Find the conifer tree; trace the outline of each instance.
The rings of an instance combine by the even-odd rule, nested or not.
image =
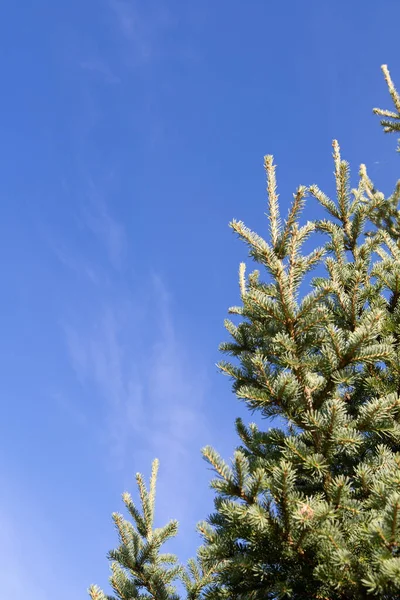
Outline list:
[[[264,417],[280,417],[281,427],[260,431],[254,424],[247,427],[239,419],[236,426],[241,442],[230,467],[211,447],[203,453],[218,475],[212,484],[216,491],[215,512],[200,528],[206,542],[200,552],[206,563],[220,563],[213,584],[208,588],[207,599],[262,600],[284,598],[298,599],[353,600],[376,597],[389,600],[400,599],[400,212],[400,181],[389,198],[375,188],[362,165],[357,187],[351,190],[349,168],[335,140],[333,147],[336,199],[331,199],[315,185],[297,189],[285,223],[281,222],[276,188],[275,167],[271,155],[265,158],[268,187],[269,241],[265,240],[235,220],[231,227],[249,247],[251,257],[269,276],[265,282],[256,270],[246,277],[244,264],[240,269],[241,306],[229,310],[241,323],[225,322],[232,339],[220,349],[234,360],[220,363],[221,370],[232,378],[235,394]],[[396,111],[375,110],[383,119],[385,131],[400,131],[400,98],[391,81],[387,67],[384,72]],[[299,224],[307,193],[324,208],[326,219]],[[300,294],[310,270],[318,268],[307,295]],[[305,241],[319,240],[322,234],[327,241],[304,254]]]
[[[109,558],[111,562],[111,572],[110,583],[116,596],[107,596],[96,586],[91,586],[89,593],[92,600],[120,600],[146,598],[156,598],[162,600],[178,600],[173,584],[181,570],[174,555],[160,553],[161,546],[168,540],[175,536],[177,531],[177,521],[172,521],[160,529],[153,529],[156,479],[158,468],[158,461],[154,460],[153,465],[149,490],[147,490],[141,473],[136,475],[142,510],[138,510],[129,493],[123,493],[123,502],[131,517],[133,522],[128,521],[119,513],[113,513],[113,520],[117,530],[120,544],[118,548],[109,552]]]
[[[118,534],[120,544],[117,549],[110,551],[108,557],[111,562],[110,584],[116,596],[106,595],[98,586],[92,585],[89,589],[89,594],[92,600],[180,600],[174,584],[178,579],[183,582],[187,600],[199,600],[203,590],[211,580],[211,572],[203,569],[200,560],[190,559],[186,568],[178,564],[177,557],[170,553],[161,553],[161,546],[177,535],[178,523],[172,520],[162,528],[154,528],[154,518],[156,483],[159,463],[157,459],[153,463],[149,489],[147,489],[142,475],[138,473],[136,477],[142,510],[138,509],[129,493],[123,493],[123,501],[132,520],[126,520],[120,513],[114,513],[112,517]]]
[[[237,420],[236,427],[240,443],[229,466],[213,448],[206,447],[203,455],[217,473],[212,485],[216,493],[214,513],[198,527],[204,542],[186,570],[172,556],[159,554],[162,543],[176,533],[176,522],[153,531],[156,466],[154,466],[149,493],[138,475],[142,512],[138,511],[128,495],[123,498],[135,525],[114,514],[120,540],[120,548],[110,553],[113,571],[111,583],[118,600],[141,598],[172,600],[178,597],[171,584],[179,577],[184,583],[188,600],[207,600],[360,600],[371,598],[390,600],[400,599],[400,211],[400,181],[388,198],[375,188],[364,165],[360,169],[357,187],[351,190],[349,168],[335,140],[333,150],[336,197],[331,198],[316,186],[297,188],[285,222],[281,221],[273,157],[265,157],[268,198],[269,239],[265,240],[237,220],[230,226],[248,246],[251,257],[261,267],[247,275],[243,263],[239,272],[241,304],[229,311],[240,322],[225,321],[231,339],[220,348],[230,359],[219,366],[232,380],[235,394],[263,418],[278,417],[280,425],[265,431]],[[386,132],[400,132],[400,100],[386,67],[382,67],[395,108],[391,111],[376,109]],[[307,195],[326,212],[323,220],[300,222]],[[93,586],[90,591],[92,600],[116,600]]]

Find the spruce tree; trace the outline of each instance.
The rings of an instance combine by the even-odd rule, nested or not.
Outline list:
[[[232,339],[220,348],[234,360],[220,363],[221,370],[232,378],[235,394],[265,418],[279,416],[282,426],[265,431],[237,420],[237,429],[241,442],[230,468],[211,447],[203,452],[219,476],[212,483],[216,491],[215,512],[201,528],[206,543],[201,553],[206,562],[220,564],[207,598],[262,600],[279,598],[340,600],[378,597],[392,600],[400,598],[400,212],[400,181],[389,198],[375,188],[362,165],[356,189],[350,189],[349,165],[341,158],[338,142],[332,144],[337,198],[331,199],[315,185],[297,189],[285,223],[280,218],[273,157],[265,157],[268,186],[269,241],[263,239],[240,222],[232,222],[233,231],[248,245],[251,257],[269,277],[264,281],[257,270],[246,276],[244,264],[240,269],[241,305],[229,311],[240,319],[238,326],[228,319],[226,327]],[[383,68],[396,111],[374,111],[384,117],[384,131],[400,131],[400,100],[386,67]],[[307,193],[324,208],[326,219],[299,224]],[[307,294],[300,294],[311,269],[318,269]],[[314,248],[308,255],[302,250],[306,241],[314,241]],[[323,234],[326,240],[321,247],[315,246]]]
[[[143,512],[137,510],[129,496],[123,497],[135,525],[114,514],[121,546],[110,554],[113,571],[111,582],[119,600],[138,598],[169,600],[178,598],[171,584],[176,577],[184,580],[187,598],[214,600],[269,600],[282,599],[359,600],[369,598],[400,599],[400,237],[400,181],[388,198],[375,188],[364,165],[360,169],[357,187],[351,190],[349,166],[341,157],[339,143],[333,142],[333,152],[336,198],[331,198],[315,185],[297,189],[285,221],[281,222],[273,157],[264,158],[268,184],[269,239],[265,240],[237,220],[230,225],[248,246],[251,257],[260,267],[248,275],[242,263],[239,273],[241,305],[229,310],[239,322],[225,321],[231,339],[220,348],[230,359],[219,366],[233,381],[234,393],[263,418],[277,417],[279,425],[264,431],[253,424],[235,423],[240,442],[230,466],[209,446],[202,452],[217,474],[212,483],[216,493],[214,514],[198,526],[204,542],[186,570],[177,564],[175,557],[160,554],[161,544],[177,531],[175,522],[153,531],[155,469],[148,493],[140,476],[138,480]],[[400,132],[400,100],[385,66],[384,73],[395,108],[391,111],[376,109],[386,132]],[[306,196],[323,207],[325,219],[301,223]],[[112,599],[93,586],[90,591],[92,600]]]
[[[136,506],[130,494],[126,492],[122,496],[125,507],[130,516],[130,520],[125,519],[121,513],[114,513],[112,517],[118,534],[119,546],[107,554],[111,564],[110,583],[115,595],[106,595],[96,584],[89,587],[89,594],[92,600],[180,600],[173,582],[179,580],[184,584],[187,600],[200,600],[203,589],[211,582],[211,571],[202,569],[201,560],[189,560],[186,568],[182,567],[173,553],[161,553],[162,546],[177,535],[178,523],[172,520],[162,528],[154,528],[154,518],[156,483],[159,464],[157,459],[153,463],[149,489],[147,489],[142,475],[138,473],[136,477],[140,500],[140,509]]]

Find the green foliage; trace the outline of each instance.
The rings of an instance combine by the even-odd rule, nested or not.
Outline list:
[[[126,520],[120,513],[113,513],[113,519],[120,542],[118,548],[110,552],[111,570],[110,584],[116,596],[106,596],[97,586],[93,586],[88,590],[92,600],[127,600],[151,598],[156,598],[160,600],[174,600],[178,599],[173,583],[181,573],[181,566],[177,564],[177,558],[173,555],[160,553],[161,548],[164,543],[176,535],[178,526],[175,520],[160,528],[153,529],[156,479],[158,468],[158,461],[154,461],[152,471],[149,491],[140,473],[136,477],[142,510],[137,509],[129,493],[123,493],[123,500],[126,508],[132,518],[132,522]]]
[[[247,428],[240,420],[236,424],[241,443],[230,468],[213,449],[206,448],[203,454],[218,475],[212,484],[216,491],[215,512],[201,528],[205,542],[202,551],[203,560],[211,566],[215,560],[220,566],[205,596],[211,599],[362,599],[370,596],[394,600],[400,596],[400,317],[399,182],[389,199],[376,190],[362,165],[356,189],[351,189],[349,166],[341,157],[337,141],[332,144],[337,198],[330,198],[316,186],[298,188],[285,223],[281,221],[277,199],[275,169],[272,157],[265,158],[269,200],[269,238],[268,242],[236,220],[230,226],[248,246],[250,255],[269,276],[265,283],[255,271],[246,279],[244,266],[239,270],[242,305],[229,311],[240,318],[240,323],[225,322],[231,340],[220,347],[232,360],[220,364],[221,370],[232,378],[234,391],[253,410],[265,417],[279,416],[283,427],[263,432],[253,425]],[[400,131],[400,100],[385,66],[384,71],[396,112],[374,111],[386,118],[385,131]],[[328,213],[325,220],[299,223],[307,193]],[[322,233],[327,241],[309,253],[304,252],[305,241],[319,240]],[[302,294],[312,268],[319,271],[306,295]]]
[[[113,515],[121,545],[109,555],[112,562],[111,584],[116,596],[105,596],[96,586],[90,589],[92,600],[130,600],[136,598],[172,600],[178,597],[172,583],[180,578],[189,600],[362,600],[368,598],[392,600],[400,598],[400,237],[400,181],[388,198],[375,188],[364,165],[360,168],[357,186],[351,190],[349,165],[341,157],[337,141],[333,145],[336,198],[331,198],[316,186],[298,188],[285,221],[281,220],[273,157],[265,157],[268,198],[269,237],[266,241],[239,221],[232,221],[233,231],[244,241],[259,269],[247,275],[244,263],[239,270],[241,305],[229,310],[234,319],[225,323],[231,339],[220,347],[229,359],[220,363],[220,369],[232,379],[234,393],[263,417],[279,417],[280,426],[263,431],[254,424],[235,423],[240,443],[229,465],[209,446],[202,453],[217,475],[211,484],[215,492],[215,511],[198,529],[204,540],[197,557],[183,569],[174,556],[159,554],[162,544],[177,533],[175,521],[160,529],[153,529],[156,463],[148,492],[141,476],[137,477],[142,510],[138,510],[127,493],[123,498],[134,524],[124,520],[121,515]],[[400,100],[387,69],[383,69],[395,111],[375,109],[386,132],[400,132]],[[326,219],[301,223],[307,195],[325,211]]]
[[[388,69],[386,65],[382,65],[382,69],[394,106],[394,110],[374,109],[375,114],[383,117],[381,124],[386,134],[387,133],[400,132],[400,96],[395,87],[392,80]],[[400,152],[400,145],[399,150]]]
[[[115,596],[106,595],[98,586],[90,586],[89,593],[92,600],[179,600],[174,583],[178,579],[182,581],[186,590],[188,600],[198,600],[204,588],[211,580],[211,572],[203,568],[201,560],[189,560],[186,570],[179,564],[175,555],[168,553],[161,553],[161,547],[169,540],[176,536],[178,528],[177,521],[171,521],[161,528],[153,528],[158,460],[153,461],[149,490],[141,474],[136,475],[141,507],[140,509],[135,505],[129,492],[121,496],[132,521],[125,520],[121,514],[113,513],[113,519],[120,542],[118,548],[109,552],[108,558],[111,562],[110,584],[113,589]]]

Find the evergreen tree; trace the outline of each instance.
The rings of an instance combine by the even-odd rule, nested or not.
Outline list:
[[[261,280],[258,270],[246,277],[244,264],[240,269],[241,306],[229,310],[240,318],[241,323],[225,322],[232,339],[220,348],[235,361],[221,363],[220,368],[233,379],[234,392],[253,410],[265,417],[279,417],[284,426],[263,432],[254,425],[247,427],[239,419],[236,426],[241,442],[230,468],[211,447],[203,453],[219,475],[212,484],[216,491],[215,512],[201,528],[206,543],[200,553],[208,565],[218,560],[220,566],[206,596],[211,599],[261,600],[283,598],[340,600],[378,597],[392,600],[400,598],[400,212],[400,181],[389,199],[376,190],[362,165],[357,187],[351,191],[349,168],[335,140],[333,147],[336,200],[331,199],[316,186],[298,188],[285,223],[281,223],[276,189],[275,168],[271,155],[265,158],[268,186],[270,233],[268,243],[240,222],[233,221],[232,228],[249,247],[251,257],[268,273],[268,281]],[[379,110],[386,131],[400,131],[400,100],[385,66],[384,71],[396,112]],[[324,208],[326,219],[300,225],[299,220],[307,192]],[[322,233],[328,240],[306,255],[302,248],[311,235],[317,241]],[[322,273],[311,281],[311,291],[302,297],[301,288],[308,283],[307,274],[316,267]]]
[[[109,552],[109,558],[111,562],[111,572],[110,583],[117,597],[106,596],[97,586],[91,586],[89,593],[92,600],[120,600],[146,598],[155,598],[162,600],[178,600],[172,583],[177,577],[181,570],[174,555],[160,553],[161,546],[168,540],[175,536],[177,531],[177,521],[172,521],[162,528],[158,529],[153,529],[156,480],[159,462],[154,460],[149,490],[147,490],[141,473],[136,475],[142,510],[138,510],[129,493],[123,493],[123,501],[132,519],[133,523],[124,519],[120,513],[113,513],[113,520],[117,530],[120,544],[118,548]]]
[[[400,598],[400,211],[400,181],[389,198],[377,190],[369,178],[365,166],[361,166],[357,188],[350,189],[349,166],[341,157],[338,142],[332,144],[337,198],[331,199],[316,186],[298,188],[285,222],[281,223],[273,157],[265,157],[268,186],[269,238],[267,242],[240,222],[233,221],[232,228],[248,246],[252,258],[269,277],[264,281],[257,270],[247,275],[243,264],[239,273],[241,305],[229,310],[240,322],[225,321],[231,340],[220,349],[232,359],[219,365],[232,380],[235,393],[264,418],[279,417],[280,426],[262,432],[256,425],[245,426],[241,419],[235,424],[241,441],[230,466],[210,447],[202,452],[217,474],[212,484],[216,492],[214,513],[198,528],[205,542],[186,569],[178,565],[174,556],[160,554],[160,546],[176,532],[176,522],[153,531],[156,465],[153,470],[149,493],[138,475],[142,512],[138,511],[127,494],[123,498],[135,525],[114,514],[120,540],[120,548],[110,553],[113,572],[110,580],[118,600],[141,598],[173,600],[178,597],[171,584],[177,577],[184,581],[187,598],[211,600],[269,600],[282,599],[359,600],[369,598],[392,600]],[[394,105],[394,111],[378,110],[385,132],[400,132],[400,100],[385,66],[384,73]],[[326,219],[299,223],[308,193],[326,212]],[[116,600],[93,586],[90,591],[92,600]],[[315,249],[304,252],[304,244]]]
[[[176,556],[170,553],[161,553],[161,547],[169,540],[177,535],[178,523],[172,520],[162,528],[154,528],[154,517],[156,482],[159,462],[155,460],[153,464],[149,490],[147,490],[143,477],[139,472],[136,476],[140,499],[141,511],[134,503],[129,493],[123,493],[123,501],[132,520],[126,520],[120,513],[113,513],[113,519],[120,542],[118,548],[109,552],[108,558],[111,562],[110,584],[116,596],[106,595],[99,587],[94,585],[89,588],[89,594],[92,600],[179,600],[174,583],[178,578],[182,581],[186,590],[187,600],[198,600],[204,588],[211,580],[211,572],[202,569],[201,561],[189,560],[186,569],[179,565]]]

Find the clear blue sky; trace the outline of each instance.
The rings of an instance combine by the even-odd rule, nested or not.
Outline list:
[[[212,497],[206,486],[210,475],[200,456],[199,448],[210,443],[229,458],[236,442],[233,432],[234,417],[246,414],[230,392],[229,382],[216,372],[217,344],[225,338],[222,324],[228,306],[237,303],[237,266],[247,253],[226,226],[232,218],[240,218],[263,235],[266,231],[263,154],[275,153],[282,204],[286,206],[296,185],[315,183],[332,190],[331,139],[337,137],[355,173],[360,162],[366,162],[373,177],[388,191],[396,175],[395,140],[382,136],[371,107],[389,104],[379,67],[386,61],[400,86],[399,40],[400,2],[338,1],[141,0],[4,0],[0,9],[0,131],[1,262],[0,331],[2,417],[0,424],[0,576],[2,596],[8,600],[84,600],[89,583],[106,584],[109,569],[104,555],[116,542],[109,514],[121,508],[120,493],[126,489],[135,491],[133,476],[138,469],[148,474],[153,456],[161,458],[158,518],[178,517],[182,532],[174,547],[184,559],[198,546],[194,525],[210,511]]]

